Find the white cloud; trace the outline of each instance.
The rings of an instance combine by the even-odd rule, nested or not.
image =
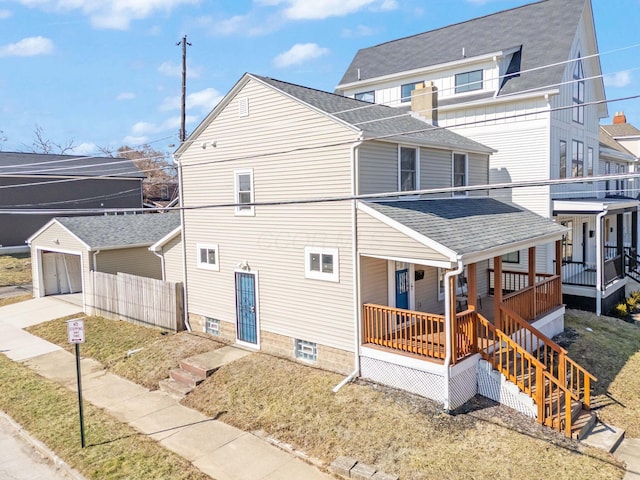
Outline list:
[[[132,21],[146,18],[158,11],[169,12],[176,7],[187,4],[197,4],[201,0],[78,0],[19,0],[22,4],[30,7],[41,8],[45,10],[64,11],[79,10],[90,19],[91,24],[97,28],[127,30]]]
[[[215,107],[223,97],[220,92],[213,88],[209,88],[188,94],[186,98],[186,106],[187,110],[199,109],[202,112],[207,113]],[[181,107],[181,96],[166,97],[158,109],[161,111],[166,111],[179,110]]]
[[[274,64],[278,67],[282,68],[303,63],[309,60],[317,58],[328,54],[331,50],[321,47],[314,43],[307,43],[305,44],[296,44],[287,51],[282,53],[275,57]]]
[[[605,75],[604,80],[605,86],[610,87],[625,87],[631,84],[632,80],[630,71],[621,71],[613,74]]]
[[[4,9],[0,9],[0,20],[9,18],[12,16],[12,12],[8,10]]]
[[[385,11],[397,8],[397,4],[395,0],[323,0],[321,3],[316,0],[256,0],[256,3],[267,6],[284,6],[283,14],[289,19],[294,20],[317,19],[323,19],[334,16],[344,16],[361,10],[367,7],[380,11]]]
[[[0,57],[15,56],[33,56],[44,55],[52,53],[54,49],[54,44],[50,39],[39,36],[37,37],[31,37],[25,38],[15,43],[0,46]]]
[[[136,136],[128,135],[130,136],[125,136],[123,139],[123,145],[134,146],[141,145],[145,144],[149,142],[150,138],[146,136]]]
[[[158,72],[165,76],[174,77],[181,77],[182,73],[182,65],[170,61],[166,61],[161,64],[158,68]],[[201,73],[200,68],[192,66],[188,62],[186,70],[187,78],[199,78]]]
[[[122,101],[127,100],[131,100],[136,98],[136,96],[134,93],[130,92],[123,92],[116,96],[116,100]]]
[[[92,155],[98,152],[99,150],[96,144],[87,142],[75,146],[69,153],[73,155],[81,155],[85,156],[88,155]]]
[[[354,28],[346,28],[342,30],[342,36],[347,38],[358,37],[362,37],[371,36],[377,32],[372,28],[364,25],[358,25]]]
[[[264,12],[252,11],[245,15],[238,15],[225,19],[221,19],[210,16],[204,16],[197,19],[197,25],[206,30],[208,34],[223,36],[238,34],[245,36],[251,37],[263,35],[276,31],[283,23],[281,18],[277,15],[265,15]]]

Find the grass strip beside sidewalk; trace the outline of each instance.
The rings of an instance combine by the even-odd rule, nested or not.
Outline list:
[[[132,428],[86,402],[84,405],[86,448],[81,449],[80,440],[77,394],[41,377],[26,367],[0,355],[0,408],[51,449],[68,464],[90,479],[102,480],[121,479],[184,479],[205,480],[210,478],[191,465],[188,461],[164,448],[152,440],[142,435]]]

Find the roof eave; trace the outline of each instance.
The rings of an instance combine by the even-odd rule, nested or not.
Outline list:
[[[363,140],[367,141],[377,141],[397,144],[412,145],[424,147],[429,147],[440,150],[455,151],[464,151],[464,152],[490,155],[498,151],[486,146],[481,146],[485,148],[469,148],[444,144],[414,137],[410,137],[399,135],[380,138],[375,135],[363,133]]]
[[[565,231],[561,231],[538,236],[507,244],[501,245],[480,251],[467,253],[462,255],[463,263],[467,264],[474,263],[503,255],[512,252],[540,244],[543,244],[562,239]]]
[[[149,250],[156,252],[162,248],[167,242],[175,237],[180,233],[183,227],[179,226],[173,230],[149,247]]]

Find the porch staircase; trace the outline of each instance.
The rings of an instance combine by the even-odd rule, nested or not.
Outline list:
[[[570,438],[581,439],[587,434],[597,419],[595,413],[590,410],[590,385],[596,378],[580,366],[567,355],[567,351],[533,327],[515,312],[505,305],[500,306],[501,315],[496,327],[481,315],[477,313],[478,353],[498,372],[532,399],[537,409],[537,422],[561,432]]]

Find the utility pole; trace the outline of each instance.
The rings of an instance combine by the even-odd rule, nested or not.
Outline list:
[[[185,127],[186,119],[186,50],[187,46],[193,45],[187,41],[187,36],[185,35],[181,41],[176,44],[178,46],[182,46],[182,85],[181,108],[181,116],[180,139],[181,144],[185,141],[186,137],[186,125]]]

